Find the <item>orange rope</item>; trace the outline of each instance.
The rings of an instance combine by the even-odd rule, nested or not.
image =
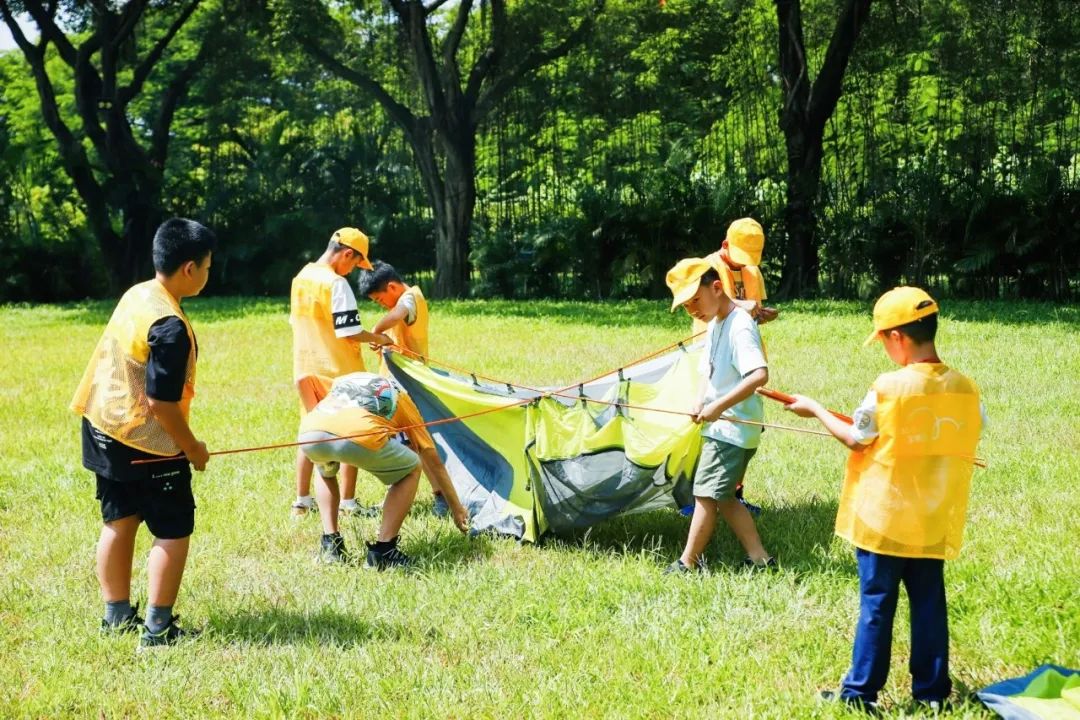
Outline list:
[[[492,407],[464,415],[445,418],[423,423],[394,428],[391,434],[446,424],[472,418],[531,403],[534,398],[528,398],[507,404]],[[300,441],[209,452],[208,455],[213,456],[225,455],[302,446],[317,443],[326,442],[325,439],[308,441]],[[388,433],[387,428],[380,429],[339,437],[339,439],[353,439]],[[158,463],[176,460],[180,455],[167,457],[148,459],[132,460],[133,465]]]
[[[579,383],[574,383],[555,390],[545,390],[520,384],[514,384],[463,369],[442,361],[437,361],[404,347],[396,345],[386,346],[392,350],[418,359],[426,364],[434,363],[469,377],[481,378],[497,385],[502,385],[511,389],[516,387],[538,393],[538,397],[559,397],[621,408],[693,417],[693,413],[685,411],[651,407],[589,398],[582,395],[567,395],[566,391],[595,381],[625,368],[640,364],[682,345],[703,334],[700,332],[624,365],[614,371],[606,372]],[[395,432],[404,432],[456,422],[532,403],[536,398],[526,398],[506,404],[495,406],[464,415],[438,419],[433,421],[395,428]],[[216,456],[295,447],[326,442],[322,440],[299,441],[210,452],[208,456]],[[821,436],[831,437],[831,433],[805,428],[746,420],[725,415],[718,418],[728,422],[751,425]],[[387,433],[386,428],[340,437],[338,439],[353,439]],[[149,464],[176,460],[179,456],[134,460],[133,465]],[[986,468],[985,460],[967,457],[977,466]]]

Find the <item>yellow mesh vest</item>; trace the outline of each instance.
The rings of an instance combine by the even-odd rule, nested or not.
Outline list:
[[[836,521],[836,534],[863,549],[887,555],[917,558],[955,559],[960,551],[975,454],[981,427],[978,389],[971,380],[941,364],[917,363],[879,377],[873,385],[878,397],[877,416],[879,435],[867,448],[850,453]]]
[[[429,353],[428,332],[428,309],[426,301],[420,289],[414,286],[409,286],[404,292],[412,295],[415,299],[416,309],[416,316],[412,325],[406,324],[403,320],[387,330],[387,334],[396,345],[404,347],[427,358]],[[379,373],[385,377],[392,377],[387,365],[385,357],[381,351],[379,357]]]
[[[428,309],[426,301],[419,287],[411,286],[404,291],[414,297],[416,306],[416,316],[411,326],[401,321],[387,331],[396,344],[403,346],[425,357],[428,357]]]
[[[290,322],[293,333],[294,381],[312,375],[320,375],[332,378],[352,372],[364,371],[364,366],[359,347],[355,342],[340,338],[335,335],[331,301],[331,288],[338,276],[327,263],[308,263],[292,281],[290,307]]]
[[[369,449],[377,450],[383,447],[389,439],[402,428],[412,427],[405,431],[415,452],[435,448],[434,441],[425,427],[415,427],[425,422],[408,394],[401,393],[398,398],[398,407],[392,419],[387,420],[364,409],[332,397],[322,400],[314,410],[303,417],[298,432],[322,431],[341,437],[348,437],[354,442]]]
[[[182,452],[173,439],[151,413],[145,387],[147,362],[149,355],[148,333],[152,325],[162,318],[176,316],[183,321],[191,343],[184,389],[179,405],[186,421],[194,391],[196,359],[195,340],[192,330],[177,301],[156,279],[133,286],[122,296],[97,346],[70,405],[73,411],[85,417],[95,428],[124,444],[152,454],[170,456]]]
[[[391,422],[362,408],[348,405],[335,398],[328,397],[302,418],[299,428],[300,433],[319,431],[329,433],[342,438],[347,438],[359,445],[372,450],[380,450],[395,432]]]

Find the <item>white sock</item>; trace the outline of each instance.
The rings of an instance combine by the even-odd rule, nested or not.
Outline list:
[[[297,496],[295,505],[301,505],[307,507],[314,507],[314,498],[310,495],[305,496]]]
[[[354,497],[354,499],[348,499],[342,500],[340,504],[342,508],[351,508],[349,509],[355,508],[358,506],[357,502]]]

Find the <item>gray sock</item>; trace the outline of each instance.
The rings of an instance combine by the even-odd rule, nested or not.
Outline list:
[[[170,623],[172,619],[172,606],[161,606],[149,605],[146,621],[146,627],[153,633],[158,633],[165,629]]]
[[[105,602],[105,612],[104,621],[111,626],[116,626],[129,619],[133,613],[129,598],[123,600]]]

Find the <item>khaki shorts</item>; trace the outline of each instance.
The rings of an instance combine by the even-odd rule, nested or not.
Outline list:
[[[709,498],[719,501],[733,499],[738,485],[742,482],[749,462],[756,452],[756,449],[748,449],[704,436],[701,454],[693,482],[693,496]]]
[[[351,440],[321,431],[308,431],[300,434],[298,441],[313,443],[300,446],[304,453],[318,468],[323,477],[336,477],[337,469],[335,463],[352,465],[373,475],[382,483],[389,486],[399,482],[420,465],[417,454],[405,446],[396,438],[391,438],[378,450],[369,449]]]

